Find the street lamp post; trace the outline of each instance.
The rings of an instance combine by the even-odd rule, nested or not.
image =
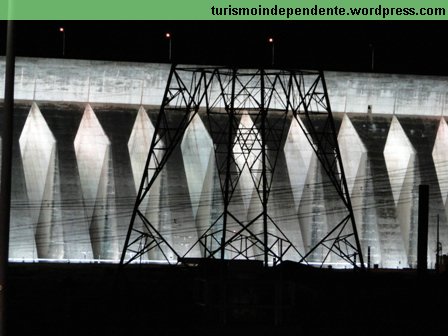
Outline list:
[[[168,40],[169,45],[168,48],[168,58],[169,62],[171,62],[172,56],[172,37],[170,33],[166,33],[165,36]]]
[[[62,34],[62,56],[65,57],[65,29],[62,27],[60,27],[59,30]]]
[[[271,65],[274,66],[275,60],[275,45],[274,40],[271,36],[268,40],[268,41],[271,45]]]
[[[371,52],[371,70],[373,73],[374,69],[374,46],[373,44],[369,44],[369,45]]]

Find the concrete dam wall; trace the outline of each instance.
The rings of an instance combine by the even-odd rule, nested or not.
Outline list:
[[[16,67],[16,101],[14,135],[10,259],[22,261],[45,259],[68,261],[117,260],[120,255],[143,169],[154,130],[154,126],[169,70],[169,65],[39,59],[18,59]],[[440,216],[441,241],[444,247],[448,242],[446,200],[448,193],[448,127],[445,120],[448,78],[423,76],[343,73],[327,72],[326,78],[343,160],[364,255],[370,246],[373,263],[390,268],[416,266],[418,184],[430,184],[430,198],[429,263],[434,264],[436,215]],[[187,249],[196,241],[203,225],[213,219],[221,197],[214,159],[213,143],[206,127],[206,115],[199,113],[193,120],[170,160],[154,194],[155,203],[147,209],[176,248]],[[297,122],[291,119],[288,123],[287,137],[279,156],[269,203],[272,215],[298,249],[303,252],[325,231],[339,211],[332,204],[332,194],[329,184]],[[250,213],[253,190],[248,177],[242,176],[238,193],[242,200],[239,212]],[[4,60],[0,58],[0,75],[4,77]],[[149,259],[161,259],[155,255],[147,255]],[[0,90],[3,96],[3,81]]]

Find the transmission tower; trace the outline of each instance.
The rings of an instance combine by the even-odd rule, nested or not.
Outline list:
[[[193,67],[172,65],[165,92],[156,123],[153,137],[127,234],[121,258],[121,264],[134,262],[156,248],[170,264],[169,254],[176,257],[176,262],[189,258],[194,247],[199,247],[203,258],[230,259],[254,259],[263,260],[266,266],[270,260],[281,262],[291,255],[302,263],[308,263],[317,248],[324,250],[323,257],[319,262],[322,267],[332,253],[354,267],[364,267],[357,230],[338,145],[336,133],[323,73],[314,71],[259,69],[254,70],[217,67]],[[188,126],[198,112],[205,113],[214,150],[215,164],[221,192],[223,206],[219,214],[201,234],[195,244],[181,254],[144,212],[151,190],[174,150],[179,145]],[[268,203],[279,152],[283,147],[288,127],[287,120],[296,119],[344,207],[342,219],[330,225],[328,230],[314,245],[301,252],[270,215]],[[243,172],[250,176],[256,195],[257,205],[249,217],[240,215],[232,210],[235,203],[242,200],[234,195]]]

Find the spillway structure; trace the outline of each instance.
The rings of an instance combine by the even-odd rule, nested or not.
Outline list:
[[[343,263],[357,267],[357,260],[363,268],[363,260],[354,216],[344,172],[324,77],[322,72],[262,69],[251,70],[226,68],[172,66],[167,85],[155,126],[147,160],[143,173],[120,262],[129,263],[149,254],[159,253],[168,262],[173,261],[167,256],[174,255],[177,262],[193,257],[220,259],[260,259],[266,264],[280,262],[291,257],[303,263],[313,262],[322,265],[329,261]],[[292,130],[301,132],[314,152],[330,184],[335,190],[331,204],[340,211],[316,237],[305,237],[309,248],[299,250],[290,237],[296,234],[285,232],[286,227],[270,205],[269,200],[279,154],[285,145],[288,126],[292,123],[299,125]],[[197,240],[187,249],[175,248],[159,227],[160,217],[147,212],[148,207],[157,207],[158,195],[154,200],[153,189],[158,194],[161,176],[173,152],[184,138],[183,146],[197,147],[198,156],[189,158],[190,176],[197,176],[189,186],[195,194],[208,189],[215,199],[214,212],[208,221],[196,222]],[[191,124],[198,124],[202,114],[207,126],[208,140],[196,144],[189,141],[186,132]],[[204,179],[205,167],[213,162],[215,178],[211,180]],[[208,159],[202,165],[199,152],[207,152]],[[288,204],[294,204],[293,196],[281,199]],[[200,199],[191,199],[193,204],[198,203]],[[327,216],[324,210],[319,216]],[[197,218],[199,209],[194,209]],[[319,249],[319,258],[314,254]]]
[[[145,167],[157,124],[170,73],[170,65],[164,64],[33,58],[18,58],[16,62],[12,170],[12,200],[9,256],[13,262],[120,262]],[[334,127],[364,262],[369,251],[371,264],[386,268],[416,268],[417,252],[418,185],[427,184],[430,188],[428,243],[428,266],[434,267],[438,235],[443,255],[448,245],[447,197],[448,193],[448,125],[448,77],[324,71],[325,81],[330,100]],[[167,159],[139,209],[172,248],[163,245],[139,256],[134,262],[175,262],[187,252],[194,259],[214,253],[215,258],[221,258],[221,245],[227,160],[239,177],[234,187],[229,183],[228,190],[233,192],[228,205],[225,242],[244,228],[228,214],[235,216],[242,225],[263,214],[237,237],[248,236],[247,243],[257,242],[247,252],[250,257],[264,259],[263,203],[263,179],[260,174],[262,162],[262,114],[259,107],[260,92],[247,88],[252,103],[246,105],[235,84],[234,120],[230,133],[225,103],[231,95],[231,68],[218,74],[229,87],[221,91],[217,75],[202,75],[202,83],[210,83],[208,92],[201,85],[191,99],[193,108],[202,97],[202,101],[183,127],[183,134]],[[274,245],[268,255],[270,263],[275,256],[299,262],[304,257],[311,264],[324,260],[327,249],[319,243],[331,229],[347,215],[347,208],[321,162],[314,146],[313,124],[318,131],[324,129],[327,113],[313,107],[309,122],[303,111],[295,97],[290,100],[291,106],[285,108],[285,90],[280,83],[288,83],[293,74],[277,72],[271,76],[265,70],[265,97],[273,96],[266,108],[265,123],[274,131],[266,132],[265,160],[268,168],[266,173],[268,246],[274,244],[276,235],[284,246]],[[175,100],[165,106],[167,125],[177,128],[185,115],[185,104],[169,111]],[[201,75],[199,70],[194,83],[192,70],[178,72],[188,92],[192,93]],[[344,267],[350,264],[331,252],[323,266]],[[311,88],[319,73],[311,72],[303,87]],[[4,83],[0,80],[0,113],[3,108]],[[4,58],[0,57],[0,78],[4,77]],[[258,78],[256,86],[261,87],[258,70],[248,70]],[[232,254],[229,243],[224,251],[232,259]],[[125,261],[136,254],[127,250]],[[269,82],[276,76],[280,77],[274,86]],[[437,215],[441,228],[437,236]],[[351,220],[346,227],[353,230]],[[155,157],[164,151],[156,150]],[[137,238],[135,230],[130,238]],[[309,254],[313,246],[320,246]],[[301,84],[294,87],[297,93]]]

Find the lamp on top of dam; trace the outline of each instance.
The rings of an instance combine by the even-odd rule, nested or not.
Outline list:
[[[169,45],[168,48],[168,58],[169,62],[171,62],[172,56],[172,38],[171,33],[167,32],[165,35],[165,36],[168,40]]]
[[[65,29],[62,27],[60,27],[58,31],[62,33],[62,56],[65,57]]]
[[[275,60],[275,46],[273,37],[269,37],[268,40],[268,41],[271,46],[271,64],[273,67]]]

